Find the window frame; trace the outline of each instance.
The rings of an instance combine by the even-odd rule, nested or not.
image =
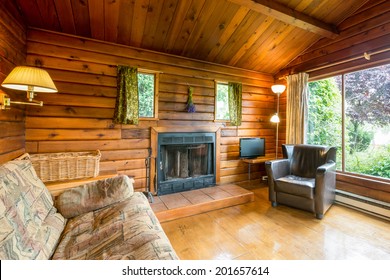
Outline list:
[[[138,69],[138,71],[137,75],[142,74],[150,75],[154,75],[154,92],[153,117],[146,117],[142,116],[142,118],[139,114],[139,119],[140,121],[145,120],[158,120],[158,107],[159,87],[159,76],[160,72],[146,69]]]

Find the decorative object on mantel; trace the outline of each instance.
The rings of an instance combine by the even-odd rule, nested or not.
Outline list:
[[[188,86],[188,99],[187,104],[185,108],[187,111],[188,112],[192,113],[196,111],[195,104],[194,106],[193,99],[193,88],[192,86]]]
[[[278,84],[271,86],[271,90],[276,94],[277,94],[277,113],[276,113],[271,117],[270,121],[274,123],[276,123],[276,146],[275,157],[277,160],[278,156],[278,128],[280,120],[279,115],[279,98],[286,88],[286,86],[281,84]]]
[[[16,66],[11,72],[2,83],[2,86],[6,88],[23,91],[27,91],[27,98],[30,102],[16,101],[11,101],[9,97],[3,92],[0,92],[0,109],[7,109],[11,104],[34,105],[39,106],[43,106],[43,102],[41,101],[34,100],[35,92],[54,93],[58,91],[48,72],[43,69],[34,67],[26,66]]]

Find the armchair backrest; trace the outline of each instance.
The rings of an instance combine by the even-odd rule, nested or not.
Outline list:
[[[286,145],[285,150],[288,151],[288,156],[291,152],[290,164],[290,168],[291,174],[301,177],[314,178],[318,167],[330,161],[336,162],[336,148],[327,146],[317,145]]]

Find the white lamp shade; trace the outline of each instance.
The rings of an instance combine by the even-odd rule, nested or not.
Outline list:
[[[53,82],[48,72],[42,69],[34,67],[22,66],[16,66],[11,72],[2,83],[2,87],[18,90],[22,90],[24,91],[31,90],[35,92],[56,92],[58,91]]]
[[[270,121],[274,123],[279,123],[280,122],[280,118],[279,118],[278,114],[274,114],[271,118]]]
[[[277,94],[281,94],[286,88],[286,86],[281,84],[275,84],[277,85],[272,85],[271,88],[272,91]]]

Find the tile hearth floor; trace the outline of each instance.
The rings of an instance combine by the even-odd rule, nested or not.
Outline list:
[[[225,185],[220,185],[194,190],[159,196],[154,196],[154,202],[150,204],[153,210],[160,222],[167,221],[202,213],[213,210],[227,207],[254,201],[254,193],[237,185],[231,184],[227,184]]]

